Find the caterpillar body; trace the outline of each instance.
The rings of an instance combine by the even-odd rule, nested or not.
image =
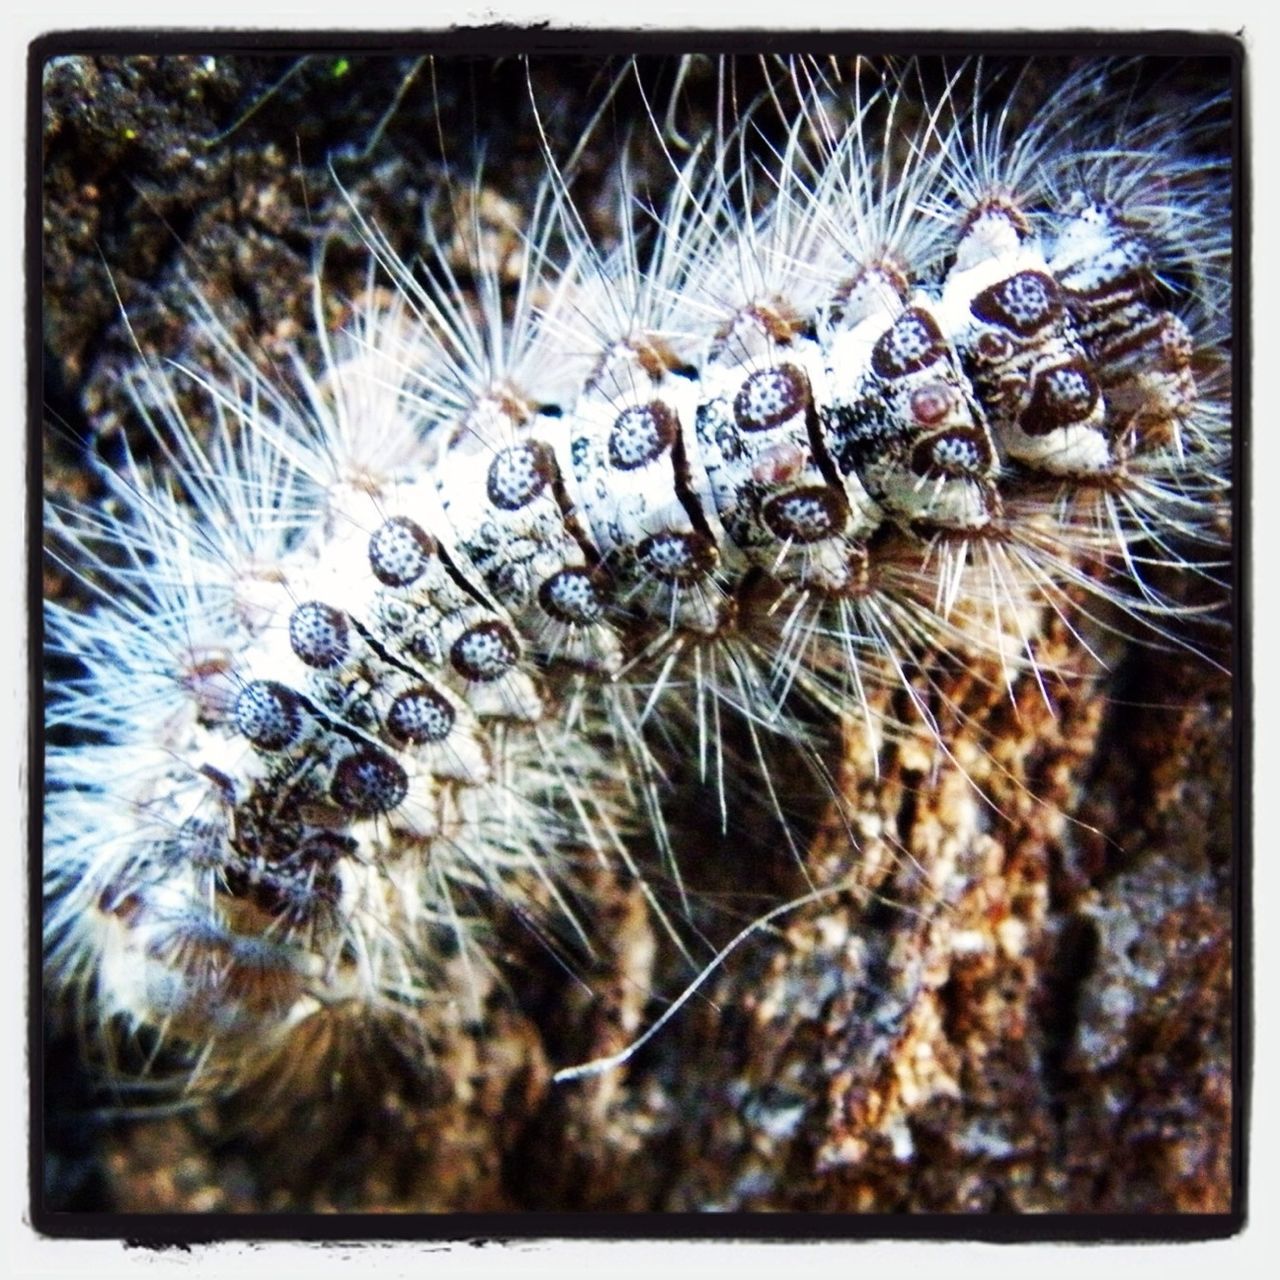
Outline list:
[[[464,202],[448,182],[456,242],[428,216],[421,263],[408,261],[355,209],[372,262],[366,296],[330,334],[320,269],[315,317],[325,366],[265,375],[207,308],[196,307],[222,373],[140,364],[124,378],[146,444],[100,475],[102,501],[50,503],[45,522],[53,559],[94,598],[90,609],[48,605],[49,647],[84,673],[50,688],[45,828],[46,982],[111,1055],[138,1041],[178,1059],[191,1095],[325,1079],[380,1034],[429,1066],[437,1017],[483,1020],[486,992],[508,978],[488,957],[503,912],[528,922],[553,952],[601,945],[595,878],[627,881],[697,974],[706,963],[681,849],[700,843],[671,814],[672,771],[697,775],[707,825],[730,831],[739,793],[759,783],[786,845],[790,799],[777,760],[800,760],[846,852],[800,858],[806,893],[871,892],[896,842],[853,818],[839,762],[823,757],[833,727],[861,738],[859,788],[910,742],[964,778],[970,824],[1000,786],[1000,765],[975,763],[951,732],[1036,689],[1048,717],[1084,653],[1116,633],[1188,648],[1189,582],[1215,582],[1227,554],[1231,454],[1229,179],[1220,91],[1192,103],[1175,135],[1163,110],[1109,109],[1126,69],[1092,62],[1064,79],[1040,106],[1006,94],[993,109],[980,67],[860,66],[843,76],[804,59],[776,71],[773,92],[681,153],[658,129],[656,179],[617,175],[616,244],[602,245],[555,156],[511,255],[495,254],[478,189]],[[641,975],[592,1052],[615,1051],[638,1026]],[[936,673],[971,666],[985,710],[977,712]],[[827,1139],[818,1168],[857,1163],[866,1139]],[[903,1107],[882,1107],[872,1126],[902,1155]],[[780,132],[762,125],[780,85],[792,106]],[[873,965],[850,952],[840,964],[864,987]],[[695,1203],[743,1203],[744,1192],[694,1196]],[[975,736],[998,759],[997,732]],[[938,866],[923,878],[944,898]]]

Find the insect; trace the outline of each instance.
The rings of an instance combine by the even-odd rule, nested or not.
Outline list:
[[[45,831],[47,982],[88,1038],[144,1079],[174,1061],[187,1094],[340,1095],[372,1042],[453,1086],[457,1044],[521,992],[496,954],[535,943],[597,994],[581,1055],[620,1061],[632,1051],[659,962],[699,984],[718,982],[730,952],[764,963],[779,910],[794,910],[796,963],[724,997],[775,1035],[781,1059],[738,1078],[742,1124],[771,1150],[815,1126],[814,1174],[856,1168],[878,1150],[909,1164],[918,1109],[964,1092],[948,1062],[902,1067],[904,1046],[930,1043],[941,991],[971,959],[1027,961],[1028,898],[1046,892],[1047,872],[1018,870],[992,829],[1022,826],[1067,846],[1091,825],[1064,816],[1074,783],[1028,776],[1025,759],[1050,745],[1070,768],[1100,730],[1089,694],[1120,638],[1205,655],[1190,628],[1222,597],[1231,471],[1228,100],[1136,65],[989,69],[981,63],[791,61],[764,68],[764,87],[743,98],[732,62],[704,71],[714,89],[694,131],[664,123],[642,81],[621,162],[587,192],[581,154],[559,154],[530,69],[534,153],[543,169],[520,221],[454,158],[438,167],[417,257],[407,256],[354,198],[347,221],[373,265],[336,331],[323,263],[316,273],[316,358],[269,367],[199,300],[193,323],[210,365],[136,361],[119,382],[141,428],[95,476],[101,496],[47,508],[50,555],[88,604],[49,606],[50,651],[81,671],[50,686]],[[694,866],[700,844],[737,840],[739,809],[770,830],[776,860],[739,906],[725,895],[733,864]],[[766,1203],[777,1188],[735,1155],[736,1185],[671,1190],[669,1205]],[[795,1047],[801,1023],[887,1084],[819,1087],[823,1068]],[[603,1075],[588,1105],[626,1110],[617,1078]]]

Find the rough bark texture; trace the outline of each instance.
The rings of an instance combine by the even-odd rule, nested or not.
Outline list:
[[[512,960],[476,1022],[446,1010],[424,1028],[437,1057],[426,1072],[391,1040],[370,1043],[339,1023],[316,1032],[352,1042],[321,1084],[300,1061],[233,1100],[142,1117],[104,1112],[63,1039],[48,1042],[50,1208],[185,1212],[410,1210],[1227,1211],[1232,1192],[1232,778],[1230,681],[1200,656],[1116,646],[1106,680],[1063,625],[1043,638],[1047,689],[1023,677],[1010,694],[998,672],[938,668],[946,755],[923,730],[873,745],[853,726],[829,747],[845,811],[797,798],[808,845],[799,868],[763,804],[721,839],[711,796],[691,786],[677,831],[683,868],[699,892],[698,924],[719,944],[750,919],[816,885],[847,888],[781,917],[738,947],[703,990],[626,1068],[580,1083],[551,1085],[552,1070],[618,1050],[654,1019],[694,973],[653,921],[637,884],[598,872],[597,957],[567,976],[516,923],[501,933]],[[324,58],[304,62],[264,98],[292,63],[249,58],[67,59],[46,69],[45,194],[47,489],[84,492],[83,435],[122,418],[112,376],[132,345],[198,360],[180,302],[187,274],[272,357],[306,334],[315,243],[323,237],[337,291],[358,292],[366,261],[324,157],[400,248],[410,249],[439,166],[435,118],[458,119],[469,76],[435,75],[411,62]],[[498,194],[519,201],[542,164],[518,64],[480,87],[503,105],[486,126]],[[554,144],[570,138],[592,85],[580,68],[540,70],[536,88]],[[587,154],[585,182],[600,181],[611,156]],[[115,290],[129,309],[133,337],[120,325]]]

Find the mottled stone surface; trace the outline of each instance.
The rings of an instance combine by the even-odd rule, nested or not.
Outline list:
[[[593,871],[596,954],[565,972],[517,920],[499,926],[506,978],[481,992],[481,1011],[428,1010],[418,1036],[355,1034],[338,1019],[315,1032],[347,1048],[307,1053],[235,1099],[142,1116],[112,1113],[80,1073],[69,1037],[49,1043],[50,1206],[125,1211],[408,1210],[1226,1211],[1232,1199],[1232,779],[1230,682],[1205,658],[1177,651],[1106,645],[1113,673],[1105,679],[1064,625],[1044,639],[1045,689],[1022,677],[1010,695],[999,672],[938,666],[928,698],[951,751],[910,727],[874,751],[854,724],[827,748],[842,805],[796,794],[803,866],[789,852],[765,801],[744,802],[729,837],[720,837],[713,796],[692,786],[676,798],[675,838],[708,943],[721,946],[746,922],[813,887],[845,886],[750,936],[673,1022],[624,1069],[584,1082],[552,1086],[551,1071],[620,1049],[656,1018],[696,971],[655,922],[639,886],[621,872]],[[325,57],[297,65],[258,58],[58,61],[46,71],[47,489],[85,493],[81,436],[122,416],[113,375],[132,347],[201,359],[185,308],[189,278],[270,361],[307,334],[314,249],[323,238],[336,299],[362,288],[365,257],[325,160],[401,251],[410,251],[441,168],[435,112],[454,123],[477,83],[495,118],[489,123],[492,200],[519,208],[542,164],[521,71],[433,75],[406,57],[382,64]],[[591,84],[581,67],[538,73],[544,119],[562,155]],[[583,158],[588,189],[613,159],[607,144]],[[121,325],[115,293],[130,310],[132,336]],[[885,710],[914,723],[904,697]]]

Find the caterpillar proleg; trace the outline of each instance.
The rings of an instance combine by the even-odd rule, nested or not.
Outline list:
[[[197,1162],[201,1208],[1043,1209],[1221,1204],[1230,975],[1229,602],[1232,480],[1233,62],[1219,47],[1182,56],[952,57],[815,52],[759,59],[420,58],[66,57],[46,64],[48,342],[61,377],[96,359],[77,395],[53,387],[46,489],[45,988],[51,1022],[109,1087],[95,1100],[116,1208],[197,1207],[196,1192],[155,1184],[137,1133]],[[190,240],[163,284],[186,301],[152,306],[125,236],[99,222],[107,308],[91,341],[66,309],[77,205],[98,181],[178,234],[206,169],[224,207],[224,271]],[[1180,1047],[1204,1104],[1155,1158],[1146,1137],[1164,1066],[1142,1057],[1152,1034]],[[123,184],[90,159],[102,125],[71,102],[99,92],[132,136]],[[1098,1170],[1108,1097],[1131,1109],[1121,1159],[1147,1162],[1124,1187]],[[248,1143],[248,1190],[231,1190],[218,1141]],[[325,1170],[346,1136],[356,1152],[352,1182]],[[181,128],[196,177],[166,167]],[[298,284],[264,284],[266,261]]]

